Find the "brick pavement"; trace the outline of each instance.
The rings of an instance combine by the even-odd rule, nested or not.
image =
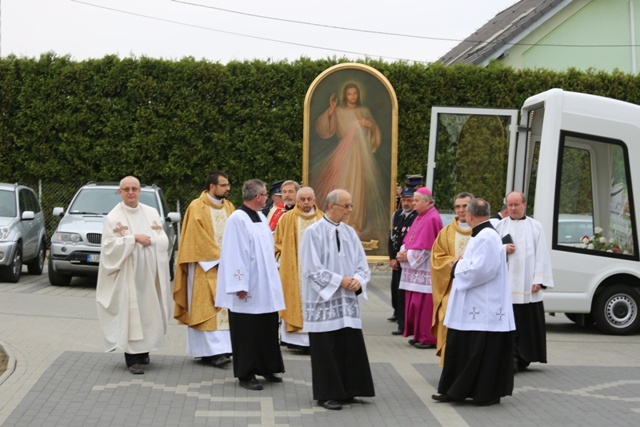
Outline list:
[[[87,426],[91,425],[214,426],[395,426],[399,425],[468,426],[640,425],[640,370],[638,366],[640,336],[620,337],[604,336],[572,324],[562,318],[548,318],[549,365],[534,365],[530,371],[516,375],[514,395],[503,399],[499,406],[477,407],[469,403],[443,404],[431,401],[441,371],[432,350],[417,350],[408,345],[405,338],[391,336],[392,325],[384,319],[390,314],[387,274],[375,273],[370,286],[369,302],[363,306],[364,330],[376,388],[376,398],[364,398],[340,411],[327,411],[312,402],[309,358],[283,350],[286,369],[283,384],[267,384],[262,392],[251,392],[238,387],[231,368],[220,370],[197,363],[184,354],[185,328],[174,323],[170,326],[168,346],[153,356],[151,368],[144,376],[132,376],[125,368],[122,354],[102,353],[95,311],[95,287],[90,281],[75,281],[71,287],[59,288],[46,285],[46,274],[40,277],[25,276],[18,285],[0,283],[0,342],[16,361],[13,373],[0,379],[0,424],[7,426]]]

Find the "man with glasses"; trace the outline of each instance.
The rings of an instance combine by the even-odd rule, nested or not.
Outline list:
[[[228,311],[223,308],[216,307],[214,303],[218,281],[218,270],[224,229],[228,218],[235,209],[232,203],[226,199],[231,191],[227,175],[221,171],[214,171],[209,174],[206,181],[206,189],[199,197],[190,203],[182,223],[182,228],[177,260],[178,265],[173,295],[175,303],[174,316],[180,324],[187,325],[187,351],[191,356],[215,367],[222,368],[231,362],[229,356],[232,352],[229,330]]]
[[[146,365],[150,363],[149,352],[157,350],[165,344],[171,297],[168,254],[169,240],[162,227],[162,221],[156,209],[138,202],[140,195],[140,181],[132,175],[120,180],[119,193],[122,199],[106,216],[104,222],[96,294],[98,317],[107,353],[116,350],[124,351],[127,368],[133,374],[143,374]]]
[[[218,290],[216,294],[216,306],[227,308],[229,312],[230,333],[233,355],[234,376],[238,378],[240,386],[249,390],[263,390],[262,384],[256,379],[256,375],[263,376],[268,382],[281,383],[283,379],[279,374],[285,371],[278,339],[278,311],[285,308],[283,292],[276,262],[274,256],[274,242],[272,234],[265,217],[260,210],[265,206],[268,196],[264,181],[254,179],[245,182],[242,189],[243,203],[227,220],[222,241],[222,252],[220,260]]]
[[[317,400],[319,405],[331,410],[340,410],[343,402],[348,402],[357,396],[370,397],[375,395],[372,377],[362,331],[358,295],[366,299],[366,286],[371,277],[363,247],[354,229],[346,224],[353,209],[352,197],[347,191],[339,189],[330,192],[326,198],[328,209],[323,217],[307,228],[302,238],[301,249],[304,317],[304,326],[309,335],[312,376],[313,398]]]
[[[467,221],[466,208],[474,195],[462,192],[454,197],[454,211],[456,215],[453,222],[444,227],[438,234],[431,251],[431,279],[434,311],[431,332],[436,339],[436,355],[440,356],[440,367],[444,366],[447,328],[444,323],[452,281],[451,276],[452,264],[463,256],[466,247],[471,237],[472,230]]]

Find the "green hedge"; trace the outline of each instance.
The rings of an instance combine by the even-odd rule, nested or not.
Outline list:
[[[78,62],[50,53],[36,59],[9,56],[0,61],[0,181],[36,182],[40,179],[76,185],[91,180],[111,181],[131,173],[148,183],[155,182],[164,188],[170,202],[184,197],[202,184],[206,172],[216,168],[225,170],[235,185],[256,177],[269,182],[284,178],[301,179],[304,98],[309,85],[322,71],[341,61],[334,59],[312,61],[304,58],[293,62],[232,62],[226,65],[188,58],[178,61],[108,57]],[[518,71],[496,65],[488,67],[427,65],[371,61],[364,62],[382,72],[395,88],[399,105],[398,177],[425,171],[431,106],[460,106],[518,108],[528,96],[554,87],[603,95],[640,104],[639,78],[621,73],[583,72],[573,70],[563,73],[541,70]],[[487,189],[477,188],[493,205],[501,203],[501,189],[489,191],[503,180],[504,171],[492,166],[482,173],[465,179],[486,181]],[[460,188],[458,181],[437,184],[436,198],[447,200]],[[473,165],[492,164],[493,152],[480,148],[467,151],[474,154]],[[238,204],[240,188],[236,185],[230,198]]]

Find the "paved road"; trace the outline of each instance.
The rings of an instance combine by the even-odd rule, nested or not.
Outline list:
[[[284,384],[266,384],[263,392],[251,392],[238,387],[230,369],[221,370],[196,363],[185,355],[185,328],[171,322],[168,347],[152,355],[151,369],[141,378],[126,371],[122,355],[102,352],[95,308],[95,280],[75,279],[69,287],[49,287],[46,274],[40,276],[24,276],[18,284],[0,283],[0,344],[11,354],[15,367],[0,378],[0,426],[109,426],[113,425],[192,426],[390,426],[407,425],[452,426],[617,426],[640,425],[640,335],[621,337],[600,335],[596,331],[578,327],[562,317],[548,317],[549,365],[534,365],[531,370],[516,376],[514,394],[495,406],[477,407],[467,403],[443,404],[431,401],[440,372],[433,350],[418,350],[408,345],[405,338],[391,336],[392,325],[385,320],[390,314],[387,273],[375,273],[370,286],[369,302],[363,307],[364,330],[376,388],[376,398],[362,399],[340,411],[327,411],[312,402],[310,365],[308,358],[283,350],[286,369]]]

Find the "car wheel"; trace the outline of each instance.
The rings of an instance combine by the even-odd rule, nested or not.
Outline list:
[[[6,282],[17,283],[20,279],[22,272],[22,249],[20,244],[17,244],[13,259],[10,265],[3,268],[1,272],[2,280]]]
[[[71,275],[63,274],[58,273],[54,271],[53,264],[51,257],[50,256],[48,264],[48,276],[50,284],[54,286],[67,286],[70,284],[72,277]]]
[[[27,264],[28,270],[29,275],[41,275],[43,271],[46,255],[46,243],[43,239],[40,244],[36,258],[35,258]]]
[[[640,304],[640,294],[637,289],[631,286],[619,284],[607,287],[596,298],[592,312],[597,326],[603,333],[615,335],[624,335],[632,333],[637,330],[640,325],[640,315],[638,312]]]

